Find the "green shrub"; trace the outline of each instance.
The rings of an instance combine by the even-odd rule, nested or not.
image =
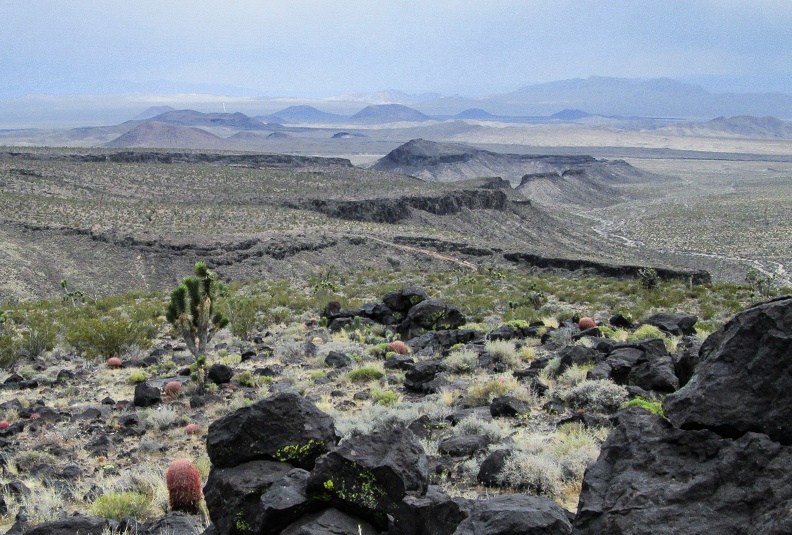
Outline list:
[[[258,310],[258,304],[256,300],[244,297],[237,297],[230,299],[227,303],[228,316],[230,323],[230,330],[233,335],[245,341],[256,326],[256,313]]]
[[[52,318],[47,315],[39,313],[26,313],[22,322],[24,326],[22,332],[22,336],[19,344],[19,348],[21,352],[32,358],[38,357],[43,353],[50,350],[54,347],[59,329]]]
[[[628,340],[639,340],[649,338],[663,338],[664,334],[658,327],[651,325],[646,324],[641,326],[628,336]]]
[[[250,371],[244,371],[235,375],[234,378],[240,385],[247,387],[253,387],[257,386],[255,379]]]
[[[131,517],[137,520],[145,520],[151,515],[152,505],[151,498],[141,493],[135,492],[124,491],[122,492],[112,492],[106,493],[98,497],[93,503],[91,507],[92,515],[119,521],[126,517]]]
[[[348,379],[353,382],[363,382],[382,379],[383,373],[377,369],[372,367],[363,367],[350,371],[347,375]]]
[[[147,373],[141,370],[132,372],[128,377],[127,380],[130,384],[137,384],[146,381],[148,377]]]
[[[656,270],[653,268],[641,268],[638,272],[638,279],[640,284],[642,288],[649,290],[656,288],[659,282],[659,277]]]
[[[623,404],[624,408],[634,407],[638,407],[660,416],[664,416],[664,413],[661,402],[657,401],[651,401],[641,397],[638,397]]]
[[[66,330],[66,341],[75,348],[77,352],[87,358],[96,359],[117,356],[132,347],[138,346],[145,347],[157,331],[152,323],[144,323],[118,316],[120,317],[84,318],[75,320]]]
[[[399,401],[399,397],[397,393],[389,390],[381,391],[373,388],[370,395],[373,402],[388,407]]]
[[[20,357],[19,346],[17,341],[11,333],[0,334],[0,369],[8,369],[15,364]]]

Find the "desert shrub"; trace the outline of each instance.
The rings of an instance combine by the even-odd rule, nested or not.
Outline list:
[[[451,352],[443,361],[453,372],[460,373],[469,373],[479,367],[479,356],[476,351],[469,349],[459,349]]]
[[[562,468],[554,457],[549,452],[539,451],[515,451],[506,460],[503,468],[498,477],[502,484],[516,489],[528,491],[533,494],[541,495],[550,498],[560,498],[563,488],[563,475]]]
[[[388,407],[399,401],[399,395],[395,392],[389,390],[381,391],[377,389],[372,389],[370,396],[372,401],[378,404]]]
[[[572,388],[559,393],[566,403],[572,407],[578,409],[586,409],[596,412],[611,413],[617,411],[627,399],[627,392],[624,387],[616,384],[609,380],[585,380]]]
[[[510,368],[515,366],[519,361],[518,354],[514,342],[505,340],[497,340],[495,341],[487,341],[485,344],[485,348],[490,354],[495,362],[499,362]]]
[[[141,412],[142,419],[146,424],[147,426],[162,430],[165,430],[171,427],[180,420],[180,413],[176,410],[168,406],[161,406],[154,409],[149,409]]]
[[[662,403],[657,401],[651,401],[641,397],[637,397],[623,404],[624,408],[634,407],[638,407],[657,415],[664,416],[664,412],[662,407]]]
[[[21,358],[18,341],[15,338],[12,333],[6,332],[0,335],[0,369],[8,369],[16,363]]]
[[[38,357],[43,353],[50,350],[54,347],[59,329],[52,319],[45,314],[37,313],[28,313],[24,315],[22,336],[18,346],[21,352],[32,358]]]
[[[282,360],[298,358],[303,355],[303,349],[300,343],[292,341],[283,341],[276,346],[274,350],[274,355],[277,359]]]
[[[146,520],[152,513],[152,505],[151,498],[142,493],[127,491],[109,492],[103,494],[96,499],[91,506],[91,512],[93,515],[118,521],[122,520],[125,517],[131,517],[137,520]]]
[[[228,300],[227,305],[228,316],[230,323],[230,329],[232,334],[241,339],[246,340],[256,326],[256,314],[259,308],[258,303],[255,299],[244,297],[235,297]]]
[[[145,347],[156,333],[156,327],[151,323],[139,322],[119,315],[118,317],[86,318],[75,319],[66,329],[66,341],[74,347],[76,351],[85,357],[94,359],[119,355],[130,348],[138,346]]]
[[[504,430],[498,421],[494,419],[489,421],[480,418],[474,415],[462,419],[453,427],[452,431],[455,436],[466,436],[470,435],[483,436],[487,437],[492,443],[498,443],[504,438],[505,434]]]
[[[586,380],[586,377],[589,371],[593,368],[594,364],[592,363],[582,364],[584,365],[573,364],[559,376],[559,381],[563,384],[574,386],[581,383]]]
[[[250,371],[244,371],[235,375],[234,378],[237,382],[239,384],[246,387],[253,387],[257,386],[255,379]]]
[[[649,338],[663,338],[664,334],[658,327],[651,325],[646,324],[640,326],[632,333],[626,338],[629,340],[639,340]]]
[[[141,370],[138,370],[131,373],[127,378],[127,382],[131,384],[137,384],[146,381],[148,377],[147,373]]]
[[[380,370],[372,367],[361,367],[349,372],[346,376],[351,382],[363,382],[377,380],[381,379],[384,375]]]
[[[573,340],[573,333],[571,329],[565,327],[561,328],[558,328],[550,332],[549,338],[551,342],[555,344],[557,348],[562,348],[572,344]]]
[[[482,383],[477,383],[469,387],[468,394],[470,404],[474,406],[479,406],[491,403],[494,398],[503,396],[517,388],[519,385],[514,377],[506,376],[501,376]]]
[[[650,290],[656,288],[659,283],[659,277],[656,270],[653,268],[641,268],[638,272],[638,280],[641,287],[645,289]]]

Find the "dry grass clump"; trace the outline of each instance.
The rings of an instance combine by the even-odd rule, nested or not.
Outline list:
[[[459,350],[452,351],[443,361],[451,371],[462,374],[471,373],[479,367],[479,356],[477,352],[471,349],[457,349]]]
[[[495,362],[502,363],[508,368],[514,368],[519,362],[519,356],[514,342],[505,340],[497,340],[495,341],[487,341],[485,344],[485,348],[490,354]]]
[[[601,442],[604,438],[604,432],[589,430],[579,424],[565,424],[552,433],[530,432],[519,432],[514,436],[515,450],[506,461],[499,478],[503,484],[514,489],[548,497],[574,509],[585,469],[597,459]]]

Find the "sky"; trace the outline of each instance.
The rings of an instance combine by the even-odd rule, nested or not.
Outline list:
[[[61,95],[129,93],[200,93],[271,97],[279,96],[316,97],[394,89],[412,93],[477,96],[511,91],[530,84],[595,75],[634,78],[667,77],[698,83],[711,91],[792,92],[792,0],[303,0],[136,0],[130,3],[93,0],[0,0],[0,97],[13,98],[34,94]]]

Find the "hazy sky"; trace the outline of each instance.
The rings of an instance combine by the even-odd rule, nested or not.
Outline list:
[[[593,75],[627,77],[669,77],[700,82],[710,90],[730,89],[792,92],[787,86],[792,80],[792,1],[780,0],[273,0],[240,1],[166,0],[116,2],[93,0],[0,0],[0,96],[11,97],[34,93],[55,94],[89,94],[137,91],[208,92],[257,96],[327,96],[342,93],[398,89],[410,92],[476,95],[509,91],[532,83]]]

